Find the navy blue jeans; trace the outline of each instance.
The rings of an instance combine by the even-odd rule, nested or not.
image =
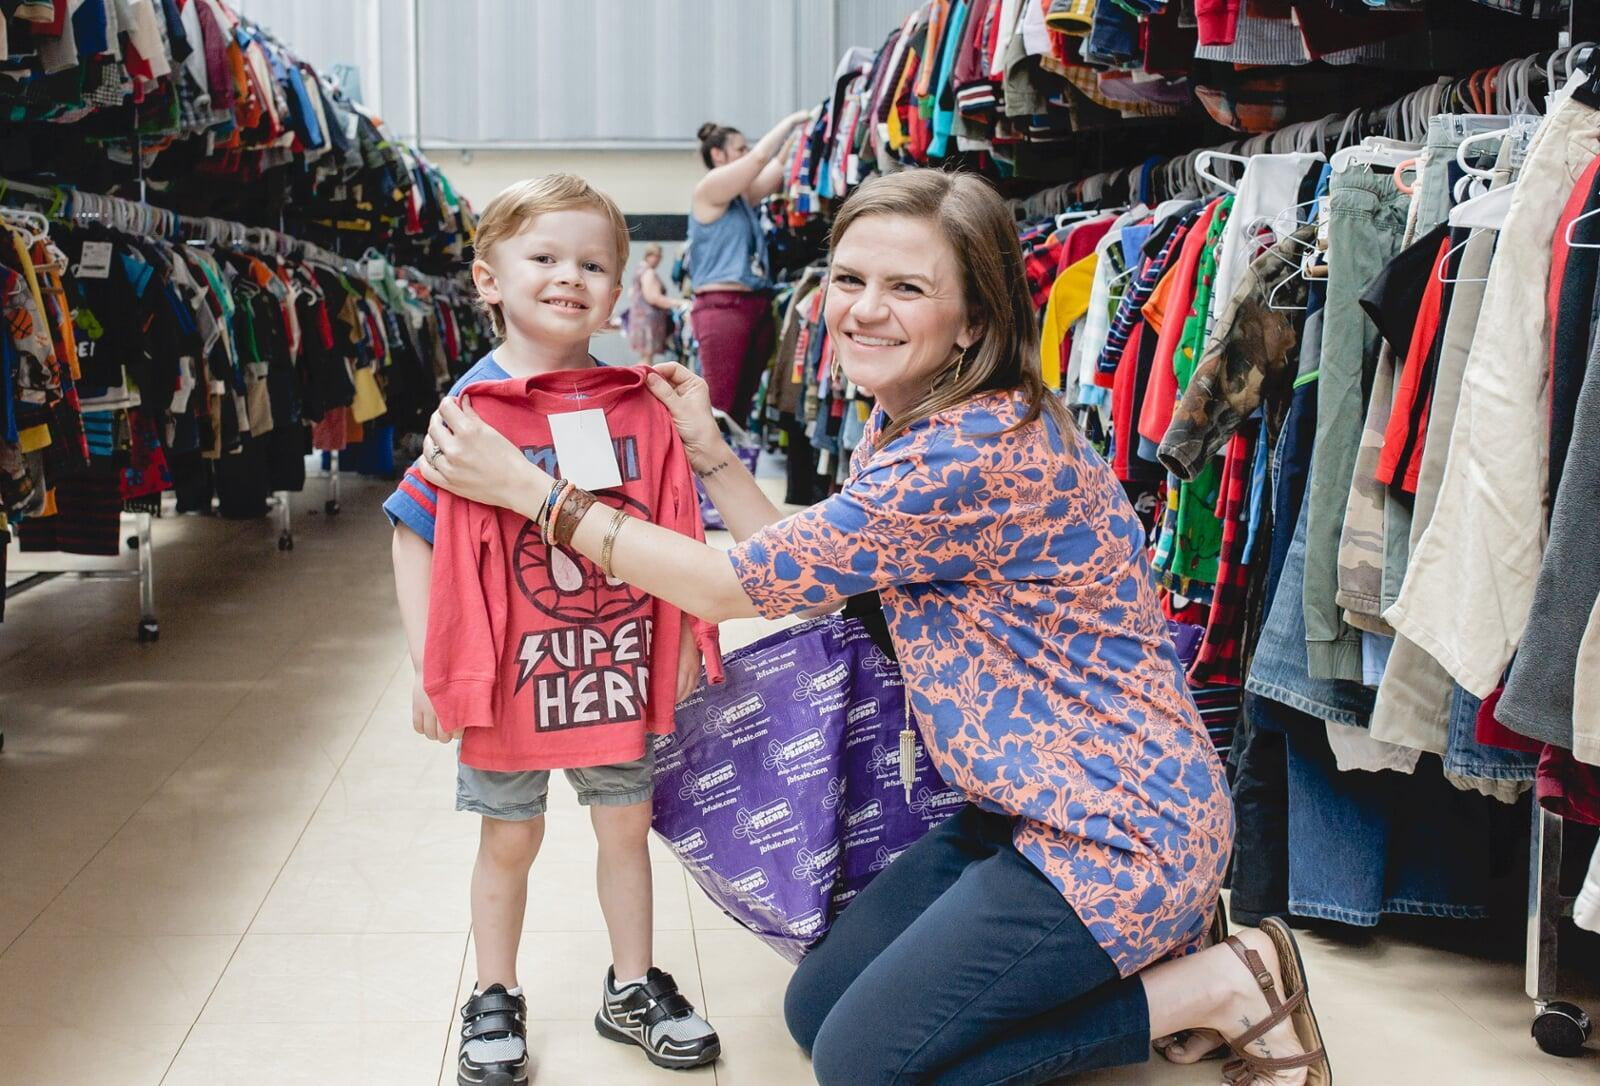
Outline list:
[[[1148,1011],[1141,982],[1123,978],[1056,888],[1011,844],[1011,819],[968,806],[904,853],[842,912],[825,939],[801,963],[786,992],[785,1017],[795,1041],[811,1052],[815,1076],[822,1086],[879,1086],[938,1083],[942,1086],[1032,1086],[1071,1073],[1144,1061],[1150,1052]]]

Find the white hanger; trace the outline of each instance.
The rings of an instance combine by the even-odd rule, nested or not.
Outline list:
[[[1483,195],[1456,205],[1449,213],[1448,222],[1452,228],[1464,227],[1497,230],[1502,227],[1517,185],[1511,184],[1491,190]]]
[[[1565,233],[1565,240],[1569,248],[1591,250],[1600,249],[1600,243],[1581,243],[1574,240],[1575,231],[1577,226],[1584,221],[1600,216],[1600,208],[1585,213],[1577,217],[1569,224]]]
[[[1085,209],[1062,212],[1054,217],[1055,229],[1060,229],[1070,224],[1099,216],[1102,212],[1098,210]],[[368,253],[375,254],[375,250],[369,248]]]
[[[1269,296],[1267,305],[1270,310],[1282,312],[1299,312],[1308,310],[1309,305],[1290,306],[1277,304],[1277,297],[1280,291],[1299,280],[1305,278],[1304,268],[1297,266],[1295,273],[1281,281],[1274,289]]]
[[[1194,162],[1194,171],[1199,178],[1208,181],[1225,192],[1232,194],[1237,192],[1237,185],[1223,180],[1209,169],[1213,159],[1235,162],[1244,165],[1248,164],[1249,156],[1230,153],[1216,150],[1207,149],[1197,152]]]
[[[1436,273],[1438,280],[1444,284],[1473,283],[1484,283],[1488,281],[1487,275],[1479,277],[1449,277],[1446,273],[1451,261],[1457,253],[1464,249],[1484,228],[1475,227],[1471,230],[1466,238],[1452,247],[1447,251],[1443,260],[1439,263]]]
[[[37,212],[0,206],[0,219],[23,234],[29,246],[49,241],[49,221],[45,216]]]
[[[1387,137],[1369,137],[1357,146],[1344,148],[1334,153],[1331,166],[1336,174],[1356,165],[1383,167],[1391,169],[1416,156],[1421,149],[1416,144],[1410,144]]]

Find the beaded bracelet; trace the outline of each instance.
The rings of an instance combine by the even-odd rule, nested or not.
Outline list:
[[[548,545],[551,541],[551,523],[553,515],[558,506],[561,493],[570,486],[569,481],[562,479],[556,479],[553,484],[547,496],[545,503],[540,508],[536,522],[542,540]]]
[[[600,558],[600,566],[608,580],[614,577],[612,567],[612,556],[614,547],[623,525],[629,518],[625,510],[619,508],[615,512],[603,540]]]
[[[595,496],[573,485],[565,494],[560,505],[557,509],[551,531],[552,538],[556,545],[563,548],[569,547],[576,531],[587,513],[596,502]]]

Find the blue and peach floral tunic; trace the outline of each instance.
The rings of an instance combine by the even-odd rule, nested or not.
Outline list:
[[[879,590],[924,742],[943,777],[983,809],[1015,817],[1014,844],[1060,891],[1124,976],[1196,945],[1209,923],[1231,850],[1234,817],[1222,767],[1190,697],[1155,592],[1141,524],[1109,467],[1076,431],[1064,434],[1050,418],[1007,434],[1025,409],[1013,392],[983,395],[922,422],[878,449],[882,412],[871,419],[843,491],[818,505],[764,529],[731,552],[734,569],[759,612],[772,618],[836,603],[853,594]]]

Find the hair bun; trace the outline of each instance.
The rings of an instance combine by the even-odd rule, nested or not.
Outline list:
[[[721,126],[713,122],[706,122],[700,126],[697,132],[697,139],[703,143],[715,135]]]

